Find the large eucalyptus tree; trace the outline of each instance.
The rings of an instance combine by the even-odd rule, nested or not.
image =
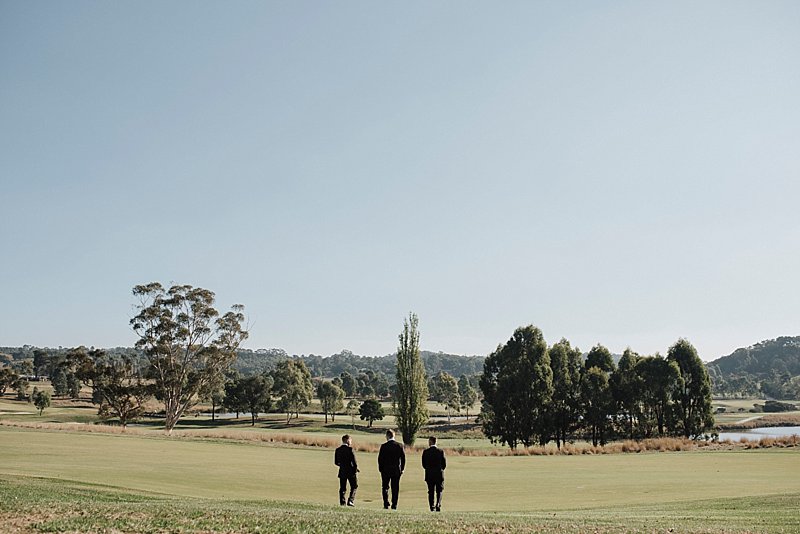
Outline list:
[[[129,321],[134,331],[140,337],[135,346],[144,352],[149,364],[149,377],[153,380],[155,396],[165,404],[165,431],[169,434],[187,409],[196,404],[219,381],[221,376],[235,360],[237,347],[249,336],[244,325],[243,305],[234,305],[231,310],[221,315],[214,306],[216,296],[212,291],[187,285],[174,285],[167,289],[157,282],[144,285],[138,285],[133,288],[133,295],[140,299],[136,307],[138,314]]]

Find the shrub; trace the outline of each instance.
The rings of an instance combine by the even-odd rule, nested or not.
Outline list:
[[[795,411],[797,408],[794,404],[787,403],[771,400],[769,400],[764,403],[763,411],[772,413],[779,412],[784,412]]]

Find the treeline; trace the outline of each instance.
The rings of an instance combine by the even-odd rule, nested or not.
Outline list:
[[[312,377],[325,378],[333,378],[345,373],[355,376],[366,372],[381,373],[391,386],[395,380],[396,353],[378,357],[357,355],[347,350],[326,357],[317,355],[290,355],[282,349],[239,349],[233,367],[243,375],[261,374],[276,369],[280,362],[291,359],[296,359],[304,362]],[[0,366],[4,365],[16,367],[21,374],[49,376],[45,368],[45,359],[52,357],[63,358],[73,349],[60,347],[56,348],[42,348],[26,345],[22,347],[0,347]],[[427,376],[434,376],[443,371],[457,378],[463,375],[475,375],[482,372],[485,356],[464,356],[439,352],[421,351],[420,354]],[[141,350],[128,347],[102,349],[108,357],[138,361],[140,366],[146,365],[146,358]]]
[[[712,381],[714,395],[730,398],[743,398],[762,397],[778,399],[800,399],[800,337],[780,337],[776,339],[763,341],[752,346],[738,349],[731,354],[713,361],[707,365]]]
[[[594,346],[584,359],[580,351],[564,339],[549,348],[539,328],[528,326],[516,330],[511,338],[486,359],[480,387],[484,397],[481,415],[484,433],[493,441],[509,445],[513,449],[520,445],[546,444],[554,440],[558,446],[577,437],[584,437],[596,446],[618,437],[637,439],[665,436],[703,437],[713,429],[714,421],[711,405],[711,386],[709,376],[695,349],[688,341],[681,339],[669,348],[666,359],[660,355],[640,356],[628,348],[616,366],[610,352],[601,345]]]
[[[234,365],[239,372],[246,375],[268,372],[276,368],[279,362],[289,359],[302,360],[313,377],[326,378],[333,378],[345,373],[355,376],[364,372],[383,373],[392,385],[394,380],[397,358],[396,353],[378,357],[357,355],[346,349],[330,356],[310,355],[291,356],[281,349],[264,349],[252,350],[242,349],[237,352],[237,360]],[[433,376],[442,371],[454,376],[479,374],[482,369],[485,356],[464,356],[439,352],[419,351],[427,376]]]

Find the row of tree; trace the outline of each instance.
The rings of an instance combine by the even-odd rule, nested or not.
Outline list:
[[[558,446],[583,431],[596,444],[603,444],[614,434],[624,434],[631,438],[670,434],[699,437],[712,427],[709,377],[693,346],[683,339],[670,348],[666,359],[658,355],[643,358],[628,349],[617,368],[608,350],[599,345],[590,350],[584,362],[581,352],[564,340],[548,348],[539,329],[530,325],[516,330],[510,340],[485,359],[479,386],[483,397],[481,418],[485,435],[512,448],[555,440]],[[146,400],[152,395],[164,405],[165,429],[169,434],[185,411],[204,399],[238,412],[258,413],[269,410],[277,398],[277,408],[287,414],[287,423],[311,402],[314,389],[310,371],[301,359],[282,360],[269,372],[242,378],[229,373],[240,343],[247,338],[241,305],[222,315],[214,308],[214,292],[186,285],[175,285],[166,290],[159,282],[134,287],[133,294],[139,298],[138,313],[130,322],[139,339],[135,347],[146,357],[146,366],[138,365],[134,357],[110,358],[103,350],[76,349],[57,361],[49,372],[59,381],[59,391],[75,391],[75,383],[82,382],[91,387],[101,415],[115,415],[123,425],[142,414]],[[320,381],[316,388],[326,419],[342,409],[347,392],[371,396],[391,392],[396,423],[406,444],[412,444],[421,427],[428,422],[427,402],[429,395],[448,407],[448,413],[473,405],[478,393],[464,376],[460,385],[451,375],[439,372],[428,381],[419,348],[418,317],[411,313],[400,332],[393,388],[384,373],[367,371],[356,376],[343,372],[334,382]]]
[[[627,349],[617,367],[608,349],[600,345],[593,347],[584,361],[581,351],[564,339],[549,348],[540,330],[532,325],[516,330],[511,338],[487,358],[480,384],[484,397],[481,416],[484,433],[492,440],[509,445],[513,449],[520,445],[544,444],[554,440],[558,446],[582,433],[596,445],[604,445],[611,436],[619,435],[633,439],[669,435],[699,438],[711,430],[714,422],[711,406],[711,387],[708,374],[694,347],[683,338],[670,347],[666,358],[659,355],[641,356]]]

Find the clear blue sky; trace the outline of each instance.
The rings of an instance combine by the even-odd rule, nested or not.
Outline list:
[[[0,0],[0,345],[133,345],[131,287],[151,281],[187,283],[214,290],[221,308],[243,302],[252,323],[248,348],[282,347],[291,353],[331,354],[345,347],[359,354],[382,355],[395,350],[403,319],[410,310],[419,314],[423,349],[486,355],[521,325],[535,323],[551,344],[564,336],[584,350],[599,342],[620,353],[627,345],[641,353],[663,352],[679,337],[689,338],[706,361],[761,340],[800,331],[800,2],[628,2],[33,2]]]

